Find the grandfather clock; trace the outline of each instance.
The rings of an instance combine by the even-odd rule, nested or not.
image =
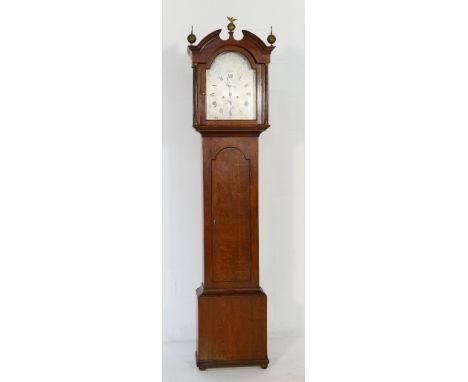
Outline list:
[[[202,135],[203,157],[204,234],[204,281],[196,291],[198,302],[197,322],[198,327],[196,361],[200,371],[210,367],[251,366],[257,365],[266,368],[269,362],[267,355],[267,297],[259,284],[258,174],[258,136],[268,128],[268,66],[275,39],[272,33],[268,36],[269,46],[253,33],[243,30],[243,39],[237,40],[233,35],[235,27],[233,18],[229,18],[229,38],[225,40],[220,38],[221,29],[212,32],[195,45],[196,37],[191,33],[188,37],[189,44],[188,52],[192,59],[193,77],[193,126]]]

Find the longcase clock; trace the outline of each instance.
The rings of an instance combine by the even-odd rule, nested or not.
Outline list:
[[[204,268],[203,283],[197,290],[197,339],[196,362],[201,371],[209,367],[238,366],[259,366],[266,368],[269,362],[267,354],[267,297],[259,284],[258,169],[258,136],[268,128],[268,66],[275,39],[273,35],[268,36],[269,46],[253,33],[243,30],[243,38],[238,40],[233,35],[235,19],[229,18],[229,39],[220,39],[221,29],[212,32],[195,45],[196,39],[192,32],[188,37],[190,44],[188,51],[192,59],[193,75],[193,126],[202,135],[203,157],[204,236]]]

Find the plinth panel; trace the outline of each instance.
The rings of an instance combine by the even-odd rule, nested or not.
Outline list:
[[[198,295],[198,319],[197,364],[200,367],[240,366],[255,365],[267,366],[268,362],[267,353],[267,296],[263,292],[243,294]]]

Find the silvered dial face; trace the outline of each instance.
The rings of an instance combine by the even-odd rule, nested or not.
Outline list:
[[[225,52],[217,56],[211,65],[210,69],[206,70],[206,120],[252,120],[256,119],[256,74],[255,70],[251,68],[249,61],[241,54],[236,52]]]

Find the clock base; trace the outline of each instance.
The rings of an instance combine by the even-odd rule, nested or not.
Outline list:
[[[200,371],[204,371],[208,368],[236,367],[259,366],[263,369],[265,369],[268,367],[269,361],[268,359],[252,360],[248,360],[226,361],[208,361],[198,360],[197,352],[195,352],[196,358],[196,364]]]
[[[213,290],[205,290],[201,287],[197,289],[198,303],[198,327],[196,363],[200,370],[208,368],[244,366],[259,366],[265,369],[269,362],[267,355],[267,297],[261,288],[254,288],[246,290],[241,289],[228,291],[224,290],[217,291]]]

